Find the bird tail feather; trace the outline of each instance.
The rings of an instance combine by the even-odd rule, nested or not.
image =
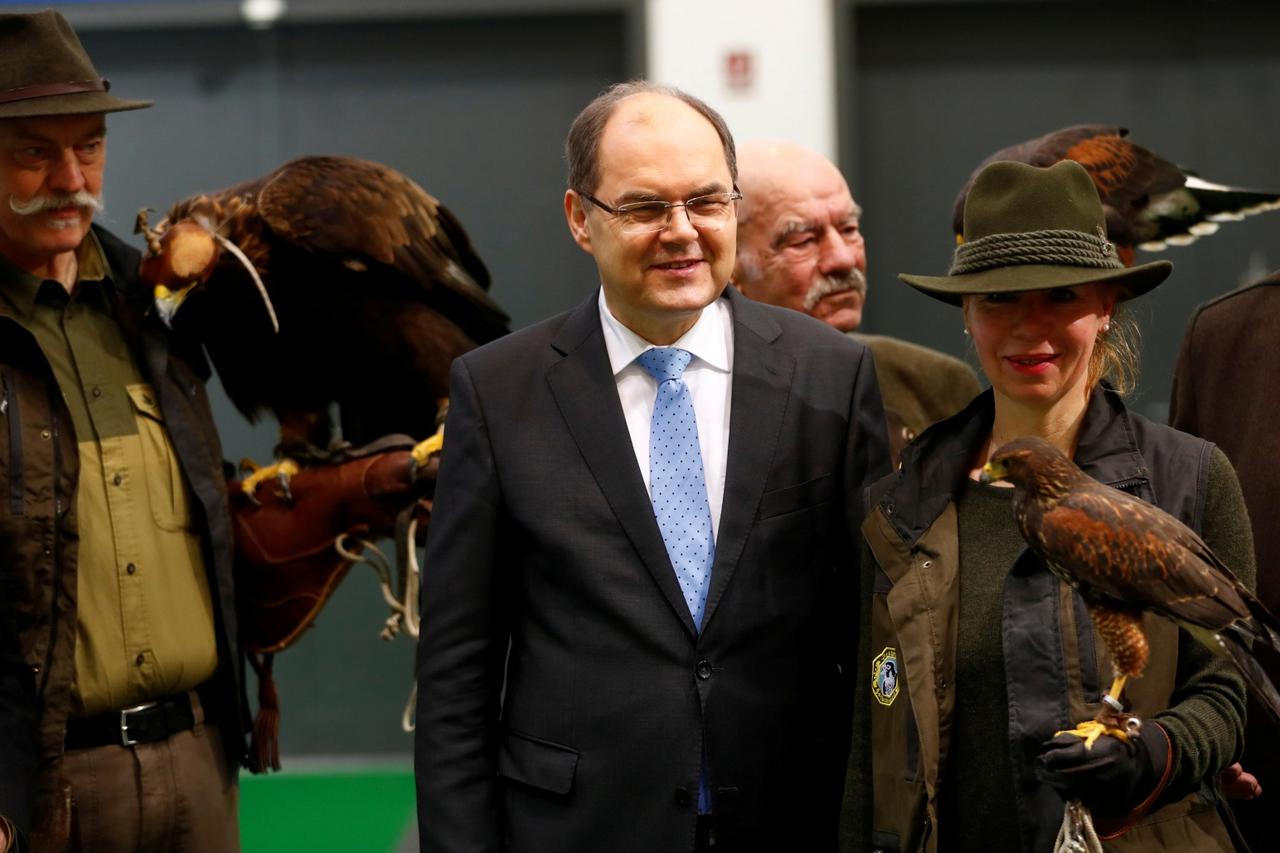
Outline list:
[[[1218,184],[1204,180],[1193,174],[1188,174],[1185,186],[1201,205],[1201,211],[1211,221],[1237,221],[1256,213],[1276,209],[1280,204],[1280,193]]]
[[[1280,661],[1280,621],[1259,601],[1251,595],[1242,596],[1249,613],[1249,618],[1237,620],[1232,627],[1240,634],[1239,639],[1256,651],[1256,644],[1261,644],[1269,648],[1271,653]]]
[[[1280,693],[1256,656],[1261,649],[1256,648],[1254,640],[1260,639],[1251,631],[1247,634],[1235,625],[1218,634],[1221,644],[1243,675],[1249,688],[1276,723],[1280,726]],[[1273,636],[1267,636],[1262,641],[1271,646],[1271,659],[1275,660],[1280,648]],[[1270,635],[1276,634],[1270,625],[1264,625],[1264,630]]]

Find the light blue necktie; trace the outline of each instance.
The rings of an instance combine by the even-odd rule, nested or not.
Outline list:
[[[693,355],[681,348],[650,348],[636,360],[658,383],[649,444],[650,495],[655,515],[670,559],[696,627],[700,630],[707,597],[714,554],[714,538],[695,414],[690,393],[682,375]]]
[[[637,363],[659,383],[652,420],[649,447],[650,492],[656,519],[695,626],[701,630],[714,556],[714,538],[695,414],[690,393],[682,375],[693,355],[685,350],[669,347],[649,349],[637,358]],[[699,779],[698,813],[711,813],[711,801],[704,760]]]

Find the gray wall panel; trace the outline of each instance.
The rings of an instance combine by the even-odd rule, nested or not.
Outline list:
[[[844,57],[856,94],[854,136],[843,141],[856,196],[863,205],[873,287],[865,329],[910,338],[960,355],[964,350],[960,313],[911,290],[893,277],[896,272],[944,273],[953,247],[949,216],[955,196],[977,162],[1001,147],[1074,123],[1113,123],[1129,127],[1135,140],[1177,162],[1196,167],[1204,177],[1226,183],[1280,190],[1280,163],[1275,140],[1280,138],[1280,54],[1274,48],[1274,33],[1280,31],[1280,10],[1271,4],[1221,3],[1037,4],[950,4],[859,7],[854,18],[855,59]],[[1133,401],[1139,409],[1163,418],[1173,366],[1185,322],[1195,305],[1280,262],[1280,214],[1273,213],[1223,226],[1222,232],[1194,245],[1160,253],[1176,265],[1172,278],[1152,295],[1133,304],[1144,333],[1143,380]]]

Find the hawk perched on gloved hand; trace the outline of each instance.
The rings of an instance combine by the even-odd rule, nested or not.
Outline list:
[[[953,212],[953,231],[962,235],[964,205],[974,178],[983,167],[999,159],[1046,167],[1068,158],[1082,164],[1093,179],[1104,208],[1109,239],[1117,245],[1120,258],[1127,266],[1134,263],[1135,247],[1150,251],[1161,251],[1168,245],[1187,245],[1199,237],[1214,233],[1220,222],[1238,220],[1260,211],[1280,209],[1280,192],[1256,191],[1209,182],[1129,140],[1127,129],[1100,125],[1081,125],[1062,129],[997,151],[981,163],[958,195]]]
[[[1090,478],[1048,441],[1026,436],[999,447],[983,471],[987,481],[1006,479],[1016,486],[1014,505],[1017,525],[1024,539],[1055,573],[1080,592],[1115,663],[1116,679],[1095,724],[1083,724],[1078,733],[1092,740],[1104,731],[1116,734],[1124,681],[1142,674],[1149,652],[1142,626],[1142,613],[1149,610],[1172,620],[1217,653],[1227,655],[1241,671],[1249,687],[1280,724],[1280,694],[1253,654],[1259,646],[1280,651],[1280,624],[1213,553],[1198,535],[1160,508]]]

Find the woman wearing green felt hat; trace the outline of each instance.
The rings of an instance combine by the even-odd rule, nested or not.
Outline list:
[[[1056,445],[1091,476],[1160,506],[1196,530],[1235,572],[1251,584],[1254,572],[1249,524],[1236,478],[1226,457],[1211,445],[1129,412],[1121,396],[1135,380],[1136,326],[1122,314],[1122,303],[1157,287],[1173,269],[1165,260],[1126,269],[1106,235],[1102,207],[1088,173],[1071,160],[1045,168],[1010,162],[993,162],[977,176],[966,203],[963,239],[946,276],[901,275],[910,286],[961,309],[961,318],[991,387],[955,416],[928,429],[903,451],[901,469],[872,487],[870,515],[864,523],[863,610],[853,751],[842,831],[847,850],[1053,851],[1068,799],[1086,805],[1106,850],[1233,850],[1214,786],[1215,777],[1240,754],[1245,693],[1238,674],[1170,621],[1147,615],[1144,627],[1152,651],[1143,677],[1128,684],[1124,696],[1144,726],[1128,743],[1105,736],[1089,750],[1054,735],[1094,716],[1112,676],[1112,662],[1081,597],[1028,550],[1015,525],[1011,488],[979,482],[979,473],[994,451],[1017,436],[1039,436]]]

